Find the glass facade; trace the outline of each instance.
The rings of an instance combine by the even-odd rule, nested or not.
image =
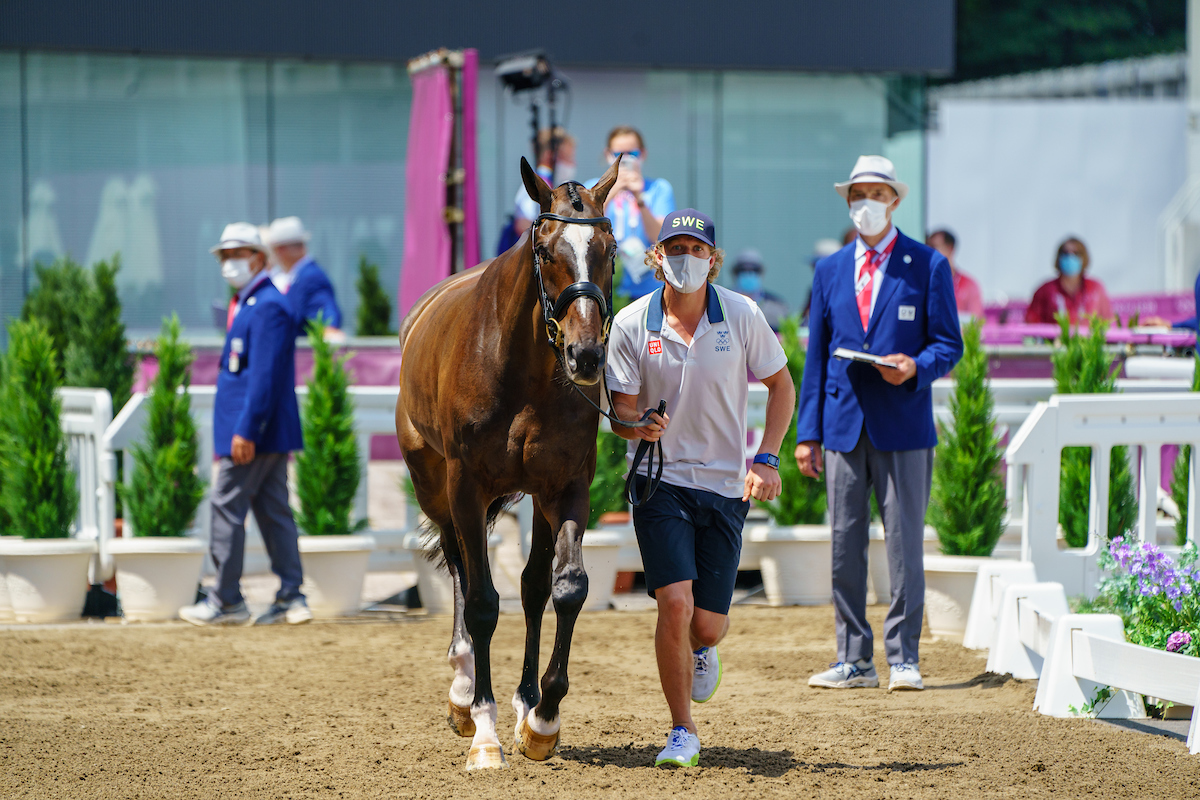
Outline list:
[[[0,52],[0,313],[16,314],[32,277],[28,265],[68,255],[86,264],[121,253],[120,290],[131,335],[155,333],[163,314],[176,310],[190,333],[214,333],[212,303],[222,304],[228,292],[208,251],[226,222],[299,215],[314,235],[309,248],[331,275],[345,314],[352,320],[357,302],[355,280],[361,254],[379,264],[385,287],[395,293],[403,248],[404,168],[411,91],[405,65],[74,54]],[[914,191],[895,217],[901,228],[918,237],[922,230],[924,169],[920,82],[872,76],[759,72],[567,70],[571,96],[560,103],[559,118],[578,139],[579,178],[600,174],[606,133],[617,123],[637,126],[646,137],[646,174],[670,179],[679,206],[694,206],[715,215],[720,243],[733,258],[741,248],[754,247],[765,256],[767,287],[802,306],[812,274],[807,263],[816,238],[839,238],[849,224],[844,204],[831,190],[863,152],[889,155]],[[484,64],[480,75],[479,138],[482,238],[485,255],[491,255],[520,183],[518,159],[530,151],[528,98],[504,94]]]

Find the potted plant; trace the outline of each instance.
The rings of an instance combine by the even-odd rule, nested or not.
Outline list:
[[[142,440],[131,447],[132,469],[130,485],[117,484],[129,518],[122,537],[107,544],[115,566],[118,596],[125,618],[130,621],[155,621],[173,619],[180,608],[192,602],[207,548],[204,539],[191,535],[196,511],[206,494],[205,483],[198,473],[198,435],[187,390],[190,383],[191,349],[180,340],[180,323],[176,314],[165,320],[154,350],[159,368],[145,403],[147,419]]]
[[[931,632],[936,636],[962,636],[965,630],[978,567],[989,558],[1002,533],[1006,499],[1001,467],[1002,456],[994,411],[994,399],[988,378],[988,358],[981,341],[981,322],[976,319],[963,328],[964,355],[954,370],[955,386],[949,400],[951,424],[939,426],[939,441],[934,459],[932,489],[927,521],[936,531],[942,555],[925,556],[925,603]]]
[[[380,282],[378,265],[370,262],[366,255],[361,255],[359,263],[359,275],[356,285],[359,296],[356,324],[356,335],[361,336],[393,336],[397,333],[391,329],[390,324],[393,303]]]
[[[70,538],[79,500],[60,421],[61,403],[54,392],[61,383],[61,374],[51,335],[38,320],[12,322],[9,328],[9,349],[5,366],[5,381],[0,390],[0,474],[4,474],[0,500],[12,530],[24,538],[0,541],[0,554],[4,557],[9,598],[16,622],[48,622],[78,618],[83,610],[90,561],[97,543]]]
[[[325,323],[319,318],[308,328],[313,355],[313,371],[308,383],[308,394],[302,410],[302,426],[305,448],[296,455],[297,488],[300,506],[296,521],[302,533],[299,544],[305,575],[303,590],[315,618],[330,618],[358,613],[369,556],[375,545],[373,537],[355,534],[367,527],[367,519],[351,522],[355,497],[362,475],[354,423],[354,411],[344,365],[346,357],[335,355],[332,344],[325,340]]]
[[[604,610],[609,607],[618,579],[621,551],[625,547],[637,548],[636,538],[628,521],[629,517],[625,495],[625,481],[627,442],[612,432],[602,430],[597,433],[596,471],[589,490],[590,510],[588,524],[583,539],[585,568],[589,578],[588,596],[583,610]],[[621,528],[603,528],[601,517],[624,515],[626,522]],[[627,576],[631,584],[632,572]]]
[[[779,455],[779,472],[783,487],[781,497],[769,502],[755,502],[766,510],[772,521],[771,525],[754,525],[746,529],[742,546],[757,548],[765,593],[771,605],[813,605],[831,603],[832,591],[830,527],[825,524],[826,490],[824,477],[814,480],[802,475],[795,459],[796,421],[794,412]],[[787,365],[799,396],[807,353],[800,338],[798,317],[792,316],[782,320],[780,331],[782,344],[788,359]]]

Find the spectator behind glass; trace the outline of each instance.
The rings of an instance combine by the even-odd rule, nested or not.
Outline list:
[[[542,129],[538,135],[538,147],[536,173],[552,188],[562,183],[576,179],[576,141],[563,127],[556,127],[555,132],[557,158],[551,158],[554,151],[551,146],[551,132],[549,128]],[[515,199],[515,210],[513,216],[513,225],[517,238],[526,231],[540,212],[539,206],[522,186],[517,192]]]
[[[844,241],[840,246],[836,239],[819,239],[814,244],[812,257],[809,262],[811,272],[809,277],[810,291],[801,315],[801,325],[807,326],[810,317],[812,295],[811,291],[812,279],[818,262],[823,259],[839,251],[842,247],[851,242],[857,237],[857,230],[852,227],[849,232],[851,234],[848,241]],[[843,239],[847,239],[844,234]]]
[[[640,131],[628,126],[618,126],[609,132],[605,154],[606,162],[611,165],[618,155],[623,155],[617,180],[608,196],[604,212],[611,219],[624,273],[616,290],[633,300],[649,293],[663,285],[644,262],[644,252],[657,241],[663,219],[676,208],[672,185],[664,178],[645,178],[642,168],[646,155],[646,150]],[[598,177],[586,183],[589,188],[596,184]]]
[[[734,289],[755,301],[773,332],[778,332],[781,320],[788,314],[789,310],[786,301],[781,297],[765,289],[763,283],[763,275],[765,271],[761,254],[755,249],[746,249],[741,252],[732,268]]]
[[[1074,236],[1063,241],[1058,247],[1054,264],[1058,277],[1042,285],[1035,293],[1026,312],[1026,323],[1055,324],[1055,313],[1066,310],[1072,325],[1092,315],[1096,315],[1105,320],[1112,320],[1111,305],[1103,284],[1085,276],[1090,263],[1089,253],[1083,242]]]
[[[928,234],[925,244],[941,253],[947,260],[951,268],[957,307],[959,314],[982,318],[984,311],[981,293],[978,283],[970,276],[959,270],[955,257],[956,247],[956,238],[949,230],[941,229]]]

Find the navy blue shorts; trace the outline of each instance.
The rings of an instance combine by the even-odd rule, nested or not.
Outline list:
[[[695,606],[714,613],[728,614],[739,564],[743,529],[750,504],[738,498],[727,498],[712,492],[676,486],[663,482],[649,501],[633,510],[634,525],[641,553],[648,594],[653,598],[656,589],[684,580],[691,580]],[[635,479],[638,494],[642,491],[646,481],[643,475]]]

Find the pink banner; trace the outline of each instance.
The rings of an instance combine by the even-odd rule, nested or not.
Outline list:
[[[443,64],[424,69],[412,75],[413,95],[406,160],[404,251],[399,284],[399,313],[401,318],[430,287],[451,274],[451,241],[448,227],[443,217],[446,200],[445,178],[449,163],[454,120],[448,68]]]
[[[480,262],[480,232],[478,204],[479,191],[478,176],[477,137],[478,55],[478,50],[468,48],[464,53],[461,86],[462,110],[462,159],[465,176],[463,195],[464,226],[463,230],[464,264],[468,269]]]

